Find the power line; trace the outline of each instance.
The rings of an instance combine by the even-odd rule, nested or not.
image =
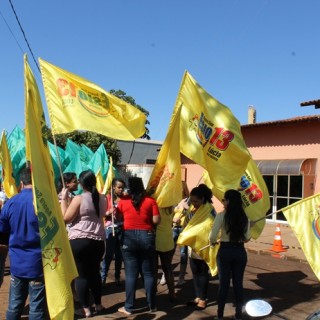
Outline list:
[[[38,64],[35,58],[32,50],[27,39],[23,28],[20,22],[13,5],[11,0],[9,0],[9,2],[13,11],[20,28],[21,31],[24,37],[25,41],[26,42],[33,59],[35,64],[37,66],[39,73],[40,71],[40,69]]]
[[[9,25],[3,15],[1,11],[0,10],[0,14],[4,21],[11,34],[16,42],[22,53],[24,53],[24,52],[18,41]]]

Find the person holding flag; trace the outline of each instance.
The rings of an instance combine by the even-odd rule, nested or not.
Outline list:
[[[200,184],[191,190],[190,195],[190,201],[192,205],[187,214],[184,223],[185,230],[180,234],[182,235],[187,232],[188,232],[187,227],[191,230],[190,226],[196,221],[201,220],[208,219],[208,224],[212,221],[216,215],[216,211],[212,205],[212,191],[204,184]],[[193,276],[194,287],[196,296],[194,300],[188,302],[187,305],[191,306],[195,306],[197,310],[205,310],[207,303],[207,296],[209,281],[209,267],[205,260],[193,249],[189,247],[190,266]]]
[[[57,187],[58,197],[60,201],[62,196],[61,194],[63,187],[63,183],[64,180],[65,185],[69,192],[68,197],[70,200],[75,196],[74,191],[75,193],[78,189],[78,184],[79,184],[76,173],[74,172],[64,172],[63,174],[63,182],[62,180],[61,176]]]
[[[106,236],[106,251],[103,259],[101,265],[101,272],[102,284],[104,287],[106,280],[107,276],[112,259],[115,257],[115,281],[117,286],[121,285],[120,281],[120,277],[122,262],[121,244],[121,240],[123,235],[123,217],[117,208],[118,202],[122,198],[124,190],[126,186],[125,182],[120,178],[113,178],[111,188],[112,188],[111,192],[107,194],[107,210],[105,216],[105,221],[104,225]],[[109,170],[113,170],[110,167]]]
[[[224,309],[228,294],[230,283],[230,279],[232,278],[236,305],[235,320],[242,320],[243,290],[243,278],[247,260],[247,254],[243,243],[250,240],[250,223],[243,208],[241,193],[236,190],[227,190],[222,200],[225,210],[216,216],[209,239],[212,246],[215,245],[218,239],[218,235],[221,229],[220,246],[218,252],[217,259],[219,279],[218,304],[218,310],[217,315],[219,320],[223,319]]]

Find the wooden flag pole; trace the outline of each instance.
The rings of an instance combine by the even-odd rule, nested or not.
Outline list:
[[[114,211],[115,209],[113,197],[113,188],[111,184],[111,186],[110,195],[112,203],[112,210],[111,214],[112,224],[112,235],[115,236],[114,220]],[[110,168],[109,169],[110,171]]]
[[[265,217],[262,217],[256,220],[250,221],[252,222],[249,222],[254,224],[262,220],[267,218],[268,217],[273,215],[282,211],[282,209],[280,209],[276,211],[264,216]],[[211,246],[211,244],[209,244],[199,249],[199,251],[201,251]]]
[[[271,213],[264,216],[256,220],[251,221],[251,223],[256,223],[262,220],[267,218],[268,217],[273,215],[282,211],[282,209],[280,209],[274,212],[271,212]]]

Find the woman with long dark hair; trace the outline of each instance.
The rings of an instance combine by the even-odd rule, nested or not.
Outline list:
[[[128,186],[131,194],[122,198],[119,202],[117,208],[123,215],[124,219],[124,231],[122,249],[125,271],[125,287],[126,297],[124,307],[119,308],[118,311],[126,315],[132,314],[134,308],[136,284],[139,273],[142,273],[146,292],[148,308],[152,311],[156,311],[156,291],[155,266],[155,226],[160,223],[160,216],[158,207],[156,201],[152,198],[146,195],[142,179],[138,177],[132,177],[128,179]]]
[[[82,308],[74,312],[80,316],[90,317],[91,313],[89,299],[89,290],[91,291],[95,305],[95,311],[100,313],[103,309],[101,302],[101,287],[100,264],[104,251],[105,232],[103,225],[103,217],[106,211],[106,200],[105,196],[99,194],[96,187],[96,179],[95,174],[90,170],[82,172],[79,176],[79,182],[83,190],[83,193],[74,197],[68,206],[68,189],[64,188],[62,191],[61,205],[64,221],[70,224],[68,235],[79,276],[75,280],[75,286],[78,298]]]
[[[239,320],[242,319],[243,293],[243,278],[247,260],[247,254],[243,244],[250,240],[250,226],[249,221],[244,211],[240,192],[236,190],[230,190],[226,191],[222,200],[225,210],[216,216],[210,236],[210,241],[213,245],[217,243],[219,231],[221,230],[220,247],[217,256],[217,262],[219,278],[218,305],[218,311],[217,313],[218,319],[223,319],[224,309],[228,294],[231,278],[232,280],[235,299],[235,319]]]

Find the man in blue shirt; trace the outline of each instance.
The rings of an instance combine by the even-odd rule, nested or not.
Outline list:
[[[9,234],[9,252],[10,262],[11,280],[8,309],[6,315],[7,320],[20,319],[29,293],[29,320],[41,320],[45,319],[45,313],[46,303],[42,261],[38,220],[33,205],[32,180],[30,168],[24,168],[20,175],[21,183],[21,192],[7,201],[2,210],[0,218],[0,232]]]

